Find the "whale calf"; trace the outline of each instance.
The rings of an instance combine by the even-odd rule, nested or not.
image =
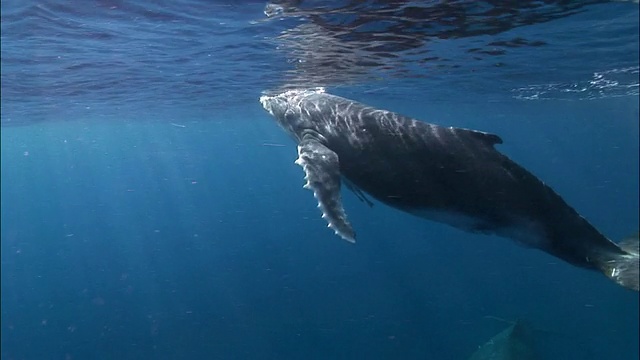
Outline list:
[[[517,320],[508,327],[493,337],[477,349],[468,360],[536,360],[541,359],[537,353],[534,338],[534,329],[530,328],[527,323],[521,320]]]
[[[298,157],[295,163],[303,167],[306,183],[304,187],[312,190],[328,226],[347,241],[355,242],[355,233],[343,208],[340,190],[343,183],[366,202],[365,193],[387,205],[432,221],[441,222],[472,233],[491,234],[512,239],[526,246],[539,249],[576,266],[601,272],[620,285],[638,292],[639,258],[637,237],[616,244],[603,235],[541,180],[497,150],[495,146],[502,143],[501,137],[493,134],[461,128],[439,126],[364,105],[355,101],[326,93],[322,88],[287,91],[276,95],[264,95],[259,99],[262,105],[297,143]]]

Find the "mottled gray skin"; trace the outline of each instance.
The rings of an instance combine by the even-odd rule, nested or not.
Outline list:
[[[296,162],[315,165],[305,169],[309,182],[306,187],[311,188],[318,198],[325,217],[337,233],[351,241],[355,236],[343,211],[339,196],[340,180],[329,183],[315,174],[324,174],[325,169],[335,172],[360,189],[387,205],[428,219],[445,223],[467,231],[509,237],[528,246],[537,248],[577,266],[602,271],[617,282],[622,283],[620,272],[630,269],[616,269],[617,265],[630,267],[637,274],[637,257],[610,241],[582,217],[548,186],[526,170],[495,149],[502,141],[498,136],[471,130],[434,125],[384,110],[380,110],[317,90],[289,91],[276,96],[262,96],[261,102],[277,121],[298,143],[301,158],[310,153],[316,154]],[[638,289],[636,279],[625,286]]]

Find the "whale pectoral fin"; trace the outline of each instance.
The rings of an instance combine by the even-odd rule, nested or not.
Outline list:
[[[305,172],[305,179],[307,182],[303,188],[311,189],[319,203],[319,207],[323,213],[322,217],[328,221],[328,227],[332,228],[339,236],[350,242],[355,242],[355,234],[348,220],[342,205],[340,190],[341,184],[339,161],[338,155],[321,143],[314,139],[303,139],[298,146],[298,159],[294,162],[301,166]]]

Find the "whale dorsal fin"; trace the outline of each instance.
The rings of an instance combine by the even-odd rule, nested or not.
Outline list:
[[[332,228],[336,233],[349,242],[355,242],[355,234],[346,216],[342,203],[340,191],[341,183],[339,163],[339,159],[337,154],[315,139],[305,138],[300,142],[298,149],[298,159],[294,162],[304,169],[306,183],[303,188],[311,189],[319,203],[318,207],[321,209],[323,218],[328,221],[328,227]]]
[[[462,128],[455,128],[459,131],[462,131],[477,139],[486,143],[487,144],[492,146],[498,144],[502,144],[503,140],[497,135],[491,133],[474,130]]]

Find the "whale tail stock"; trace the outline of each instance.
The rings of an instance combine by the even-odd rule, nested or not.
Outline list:
[[[622,286],[636,291],[640,291],[640,272],[639,268],[640,264],[640,241],[639,234],[637,233],[633,236],[622,240],[618,245],[623,252],[604,263],[601,269],[605,275],[617,283]]]

